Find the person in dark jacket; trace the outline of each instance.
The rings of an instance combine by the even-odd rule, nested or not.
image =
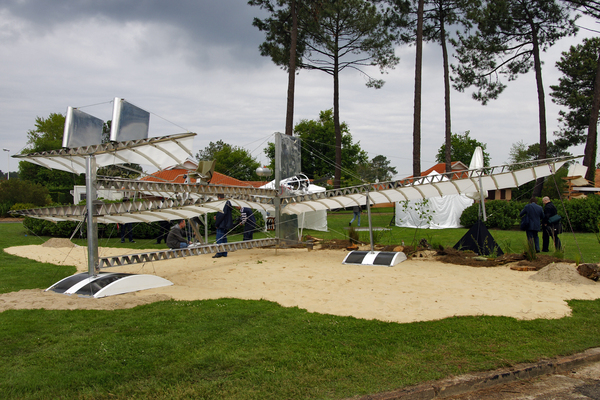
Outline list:
[[[160,244],[163,239],[165,243],[167,243],[167,239],[170,229],[170,221],[166,221],[162,220],[164,221],[159,221],[160,232],[156,242],[158,244]]]
[[[521,218],[522,217],[527,214],[528,222],[526,231],[527,239],[532,242],[535,246],[536,252],[540,252],[539,240],[538,233],[541,227],[541,221],[544,216],[543,208],[537,204],[537,199],[534,197],[532,197],[529,202],[520,213]]]
[[[125,238],[127,237],[128,238],[130,243],[136,243],[133,239],[133,224],[131,223],[125,223],[120,225],[120,233],[121,243],[125,243]]]
[[[170,229],[166,242],[168,246],[172,249],[187,248],[189,243],[183,230],[185,227],[185,220],[181,220],[175,225]]]
[[[239,223],[244,227],[243,232],[243,241],[252,240],[253,238],[253,232],[257,229],[256,220],[253,210],[247,207],[243,207],[240,211],[240,218]]]
[[[218,244],[227,243],[227,234],[233,227],[232,207],[230,202],[228,200],[224,206],[223,212],[217,212],[215,217],[216,235],[216,243]],[[218,252],[211,258],[227,257],[227,252]]]
[[[553,223],[549,223],[549,219],[557,214],[557,210],[551,201],[549,197],[545,196],[543,199],[544,208],[543,206],[544,216],[542,222],[542,252],[549,252],[549,238],[552,237],[554,241],[555,249],[560,251],[561,247],[561,243],[558,236],[560,232],[561,223],[560,220]]]

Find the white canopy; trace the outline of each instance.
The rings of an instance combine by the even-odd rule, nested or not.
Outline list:
[[[478,191],[479,174],[485,174],[481,177],[482,187],[484,191],[516,187],[538,178],[548,176],[574,157],[557,159],[536,161],[535,165],[512,171],[506,166],[482,168],[477,171],[467,171],[458,179],[445,180],[434,176],[411,178],[405,180],[323,191],[307,192],[297,195],[291,194],[281,198],[282,213],[299,215],[304,213],[366,205],[367,195],[373,204],[443,197]],[[172,196],[170,200],[163,203],[149,201],[99,205],[97,222],[147,222],[194,217],[207,212],[214,212],[223,208],[224,200],[214,200],[216,193],[222,193],[236,206],[248,207],[258,210],[274,212],[272,190],[202,185],[167,184],[133,181],[125,190],[135,187],[137,191],[144,191],[144,185],[151,187],[163,187],[162,194]],[[82,209],[78,211],[71,208],[78,206],[44,208],[18,211],[24,215],[51,220],[82,220],[85,213]],[[119,189],[123,186],[123,182],[118,182]]]
[[[103,144],[49,151],[38,153],[23,154],[12,156],[52,169],[56,169],[79,174],[86,172],[86,162],[85,158],[91,155],[95,156],[97,168],[114,164],[133,163],[153,166],[159,169],[178,164],[182,164],[191,153],[192,149],[192,143],[195,133],[185,133],[183,134],[122,142],[111,142]]]

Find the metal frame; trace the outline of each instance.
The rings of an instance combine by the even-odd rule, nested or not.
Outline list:
[[[99,267],[104,268],[166,260],[177,258],[201,255],[222,252],[232,252],[237,250],[273,246],[277,246],[281,240],[275,238],[268,238],[264,239],[258,239],[240,242],[235,242],[219,244],[207,244],[179,249],[173,249],[150,252],[99,258]]]

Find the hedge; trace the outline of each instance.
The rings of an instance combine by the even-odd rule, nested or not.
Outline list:
[[[552,200],[562,218],[563,229],[584,232],[598,232],[600,228],[600,196],[596,195],[590,195],[585,198],[574,199],[570,200]],[[485,224],[487,228],[510,229],[516,228],[520,221],[519,213],[524,208],[527,203],[518,201],[491,200],[486,202],[486,208],[487,220]],[[461,224],[466,227],[470,227],[476,223],[478,218],[479,203],[475,203],[463,211],[460,220]],[[539,205],[543,206],[540,199]]]

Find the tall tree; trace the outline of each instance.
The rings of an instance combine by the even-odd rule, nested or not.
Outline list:
[[[302,172],[310,179],[326,181],[334,177],[336,165],[331,161],[334,159],[336,146],[335,141],[335,131],[333,111],[330,109],[320,112],[318,120],[310,120],[304,119],[295,125],[294,136],[301,137],[301,158]],[[356,166],[366,163],[368,159],[366,152],[362,150],[359,143],[354,143],[347,124],[343,121],[340,125],[342,133],[342,169],[342,181],[353,184],[358,182],[355,175]],[[271,161],[271,167],[274,167],[275,148],[272,142],[264,151]]]
[[[417,17],[416,44],[415,78],[414,100],[413,123],[413,176],[420,176],[421,174],[420,162],[421,148],[421,119],[422,75],[422,58],[423,36],[424,1],[425,0],[418,0]]]
[[[61,114],[56,113],[52,113],[46,118],[36,117],[35,129],[27,131],[27,146],[22,153],[30,153],[48,151],[61,149],[64,130],[65,117]],[[78,175],[58,170],[53,170],[22,160],[19,164],[19,176],[21,180],[26,180],[46,186],[51,190],[65,189],[72,189],[75,184],[81,185],[85,183],[85,177],[83,175]]]
[[[461,25],[466,29],[471,27],[471,22],[466,16],[469,8],[474,7],[480,2],[477,0],[427,0],[424,5],[425,7],[423,13],[424,22],[423,33],[424,40],[439,43],[442,51],[444,86],[445,126],[445,133],[446,153],[445,157],[446,171],[450,173],[451,167],[451,110],[450,91],[451,87],[450,80],[450,67],[448,47],[449,41],[448,29],[452,26]]]
[[[397,174],[396,168],[390,165],[390,161],[384,155],[378,155],[368,162],[360,165],[357,168],[357,173],[361,179],[365,182],[373,183],[377,181],[382,182],[392,180],[393,175]]]
[[[232,177],[243,181],[258,180],[255,170],[261,165],[248,151],[240,147],[233,146],[220,140],[216,142],[210,142],[208,146],[203,150],[198,151],[195,157],[200,161],[216,161],[214,170]]]
[[[509,166],[509,170],[514,170],[524,167],[517,163],[526,163],[529,161],[537,160],[539,156],[539,142],[527,146],[522,140],[512,144],[509,154],[509,162],[514,165]],[[548,196],[552,198],[560,198],[565,191],[566,182],[559,178],[567,175],[565,166],[556,172],[554,176],[545,178],[545,181],[551,183],[551,185],[544,185],[541,195]],[[533,181],[522,185],[512,190],[512,198],[516,200],[523,200],[531,198],[533,192],[537,182]],[[571,154],[566,151],[563,146],[554,143],[550,141],[547,144],[547,156],[551,157],[570,156]]]
[[[519,74],[527,73],[533,68],[535,72],[538,98],[538,114],[540,134],[540,159],[546,158],[547,144],[546,110],[542,70],[541,52],[545,51],[563,37],[576,33],[575,19],[570,17],[570,10],[564,3],[557,0],[491,0],[485,2],[482,8],[471,15],[477,27],[476,33],[470,36],[461,36],[457,50],[457,57],[460,63],[457,67],[453,67],[455,74],[455,88],[462,91],[471,86],[476,86],[479,90],[472,96],[485,105],[491,99],[496,99],[506,86],[498,77],[504,75],[508,81],[515,80]],[[539,195],[544,182],[540,181],[533,195]]]
[[[483,149],[484,166],[489,166],[490,162],[490,156],[488,152],[486,152],[487,145],[478,141],[470,136],[470,131],[467,131],[463,134],[451,134],[451,157],[452,161],[461,161],[468,167],[470,163],[474,152],[478,146]],[[445,163],[447,149],[447,145],[445,142],[440,148],[436,156],[436,161],[439,163]]]
[[[593,103],[600,100],[596,91],[600,91],[600,38],[583,39],[582,44],[570,48],[568,52],[563,52],[561,58],[556,65],[563,75],[559,80],[559,84],[551,86],[553,102],[567,107],[568,111],[560,111],[561,130],[556,134],[561,138],[557,141],[563,142],[567,145],[574,145],[586,143],[583,164],[589,168],[585,178],[593,181],[596,163],[597,143],[598,105]]]
[[[362,68],[366,66],[377,65],[383,73],[387,68],[393,68],[399,61],[394,52],[392,37],[381,9],[377,4],[364,0],[323,0],[311,2],[309,7],[301,7],[297,9],[298,23],[297,58],[298,68],[318,70],[333,76],[333,114],[336,137],[335,168],[334,187],[340,187],[342,134],[340,125],[339,106],[339,73],[348,68],[361,72],[368,78],[367,86],[377,88],[383,85],[383,80],[371,78]],[[260,46],[262,55],[269,55],[277,65],[289,65],[289,59],[281,55],[290,54],[284,50],[289,44],[288,36],[279,32],[287,17],[284,13],[271,15],[271,19],[263,20],[259,23],[255,19],[255,25],[266,32],[266,41]],[[279,20],[280,24],[276,24],[274,20]]]
[[[283,43],[289,43],[289,47],[277,49],[273,48],[267,41],[260,46],[261,54],[271,56],[271,51],[278,53],[277,58],[285,58],[287,51],[287,63],[278,64],[288,71],[288,80],[287,101],[285,134],[291,136],[293,131],[294,102],[295,94],[295,79],[297,68],[298,16],[298,9],[300,5],[298,0],[249,0],[248,5],[257,6],[271,13],[271,17],[262,20],[258,18],[254,18],[253,25],[264,31],[269,31],[268,35],[277,36],[284,36]],[[311,1],[306,1],[301,4],[307,7]]]
[[[586,141],[583,164],[589,167],[585,177],[591,181],[595,181],[595,171],[598,166],[595,166],[597,150],[597,132],[598,134],[597,123],[600,112],[600,52],[599,50],[596,67],[596,75],[594,80],[593,95],[590,111],[588,130]],[[600,1],[596,0],[566,0],[567,2],[574,5],[585,14],[594,18],[600,21]]]

